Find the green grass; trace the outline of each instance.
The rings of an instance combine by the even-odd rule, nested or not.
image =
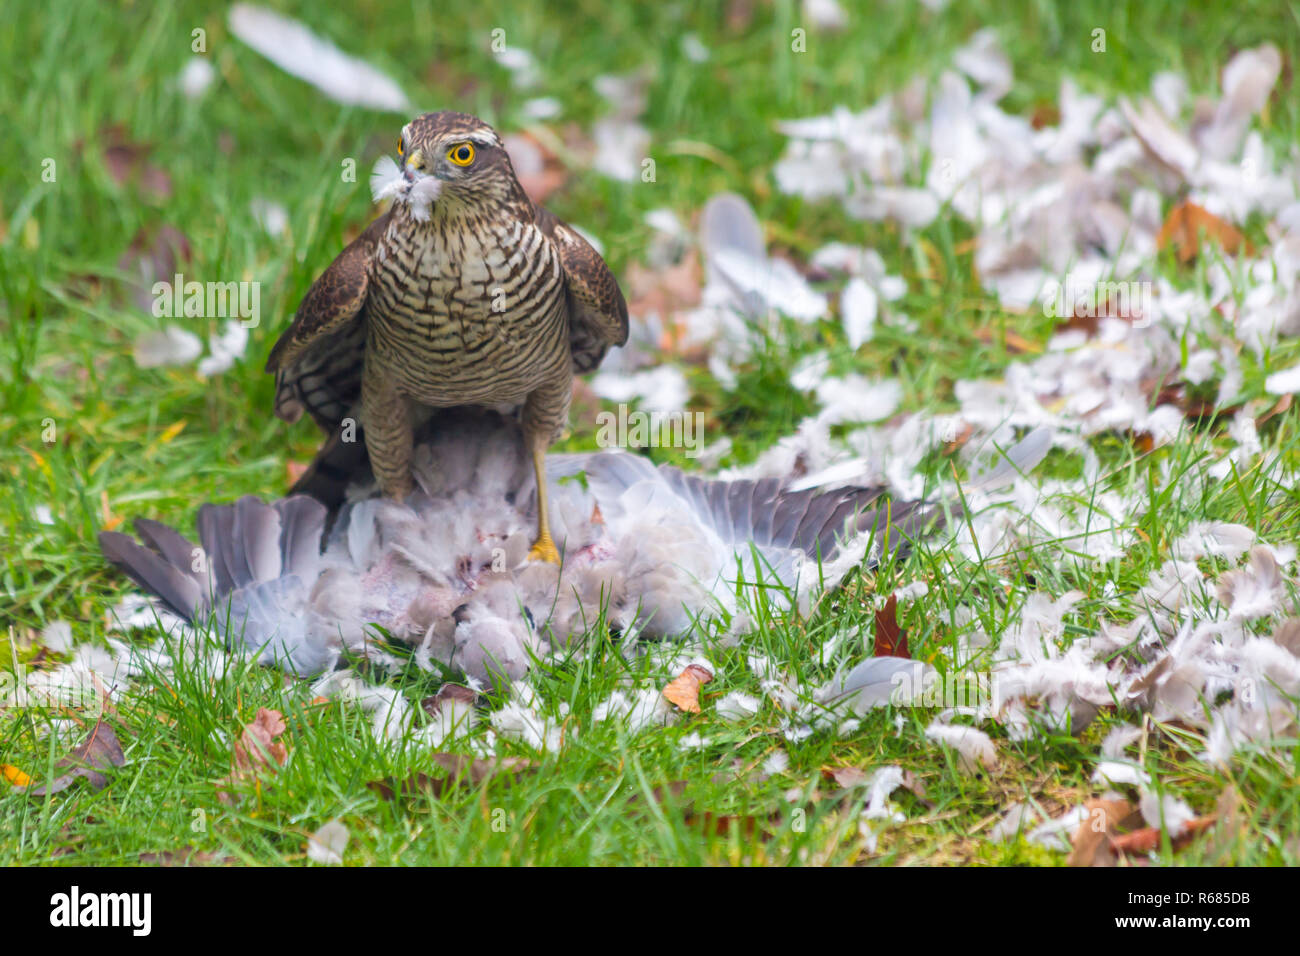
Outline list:
[[[49,798],[23,797],[0,781],[0,864],[120,864],[187,845],[244,864],[304,863],[306,835],[337,817],[352,831],[348,863],[1008,863],[1059,864],[1065,858],[1025,843],[995,844],[981,836],[1010,801],[1031,799],[1056,812],[1098,791],[1088,778],[1107,727],[1133,715],[1107,714],[1083,735],[1012,741],[993,729],[1004,762],[997,771],[969,777],[923,736],[929,711],[873,712],[851,736],[785,741],[773,702],[739,724],[719,720],[708,704],[733,689],[762,697],[744,654],[759,650],[807,685],[829,678],[836,662],[817,659],[824,640],[860,624],[870,632],[872,595],[923,578],[931,590],[903,612],[914,655],[939,662],[960,636],[949,615],[960,602],[978,608],[975,624],[995,635],[1014,620],[1029,593],[1083,590],[1072,632],[1134,613],[1127,601],[1191,519],[1241,521],[1271,541],[1295,539],[1300,499],[1255,468],[1192,494],[1166,476],[1226,446],[1222,434],[1206,428],[1147,456],[1114,436],[1093,442],[1113,491],[1154,488],[1160,504],[1139,521],[1141,543],[1118,561],[1080,566],[1046,543],[1026,557],[967,562],[939,541],[832,594],[807,621],[762,606],[740,650],[711,642],[717,680],[706,686],[704,714],[633,736],[590,715],[627,678],[662,687],[669,651],[628,663],[598,627],[586,659],[550,661],[535,679],[542,711],[567,727],[564,751],[544,757],[503,739],[500,751],[538,759],[541,772],[444,793],[386,801],[365,784],[431,769],[427,752],[379,747],[356,708],[313,703],[309,686],[243,663],[143,674],[112,717],[128,760],[100,793],[81,786]],[[317,442],[310,425],[289,428],[270,415],[272,385],[261,360],[312,278],[371,213],[365,175],[405,119],[337,106],[228,36],[223,15],[194,4],[58,2],[14,4],[0,45],[0,419],[1,667],[36,656],[35,634],[51,621],[70,620],[78,642],[105,640],[104,612],[130,588],[101,558],[94,537],[112,518],[153,517],[191,530],[199,503],[283,490],[286,459],[306,460]],[[1018,78],[1003,106],[1023,113],[1054,100],[1063,72],[1099,93],[1138,93],[1160,69],[1184,72],[1194,92],[1216,93],[1218,72],[1233,51],[1272,39],[1293,65],[1300,50],[1300,5],[1026,3],[1013,14],[992,0],[956,3],[939,15],[901,1],[855,12],[842,34],[810,34],[807,54],[789,52],[798,3],[755,3],[752,23],[724,27],[727,4],[572,4],[560,11],[482,3],[281,7],[397,77],[420,108],[460,108],[512,129],[522,99],[487,49],[493,27],[538,57],[545,80],[531,95],[557,95],[564,120],[585,128],[607,109],[590,86],[595,76],[645,68],[657,182],[623,185],[577,170],[548,206],[601,238],[616,273],[640,259],[650,237],[642,214],[667,205],[686,220],[719,190],[739,191],[753,202],[773,242],[802,255],[831,240],[875,246],[909,287],[901,306],[919,325],[912,335],[885,328],[854,356],[831,324],[805,329],[760,353],[730,393],[699,371],[690,374],[711,438],[732,435],[736,461],[750,460],[810,410],[783,374],[802,355],[829,347],[836,367],[899,377],[906,411],[951,411],[956,379],[996,377],[1009,361],[1005,333],[1044,343],[1050,319],[1003,313],[973,277],[968,231],[947,216],[914,235],[775,193],[768,172],[785,145],[774,121],[867,105],[918,75],[936,75],[977,27],[997,26]],[[133,339],[159,323],[124,300],[118,262],[138,231],[176,226],[193,249],[186,276],[261,281],[263,319],[241,364],[208,382],[189,368],[141,371],[131,357]],[[1177,728],[1150,727],[1146,767],[1203,813],[1230,787],[1241,796],[1240,827],[1156,856],[1174,863],[1297,863],[1300,810],[1296,748],[1282,762],[1249,753],[1218,769],[1195,760],[1198,744]],[[230,743],[261,706],[284,712],[291,758],[283,772],[233,807],[216,800],[217,783],[230,772]],[[837,793],[820,768],[892,763],[915,771],[931,805],[902,790],[894,798],[908,822],[882,830],[877,854],[866,853],[857,823],[866,792]],[[41,737],[49,711],[0,711],[0,760],[43,778],[82,731]],[[114,123],[172,178],[166,199],[114,182],[99,156]],[[198,104],[185,100],[174,85],[200,27],[219,80]],[[1263,122],[1270,143],[1287,144],[1300,131],[1300,100],[1282,86]],[[1300,468],[1299,418],[1293,409],[1268,423],[1262,441]],[[278,200],[291,214],[287,237],[274,239],[255,223],[248,206],[257,196]],[[415,667],[386,681],[416,703],[438,685]],[[709,63],[690,64],[677,39],[694,30],[713,52]],[[1247,396],[1262,396],[1264,371],[1243,355]],[[766,778],[759,769],[778,747],[789,752],[789,769]],[[752,818],[721,833],[698,819],[704,813]],[[1079,461],[1063,455],[1046,464],[1054,478],[1078,475]],[[1292,364],[1300,353],[1292,342],[1269,357],[1275,368]],[[571,445],[591,443],[592,423],[577,420]],[[1089,50],[1093,28],[1107,29],[1108,53]],[[655,789],[685,780],[681,799],[659,799]],[[357,159],[358,184],[341,181],[344,159]],[[699,751],[678,745],[691,732],[709,739]],[[55,160],[56,182],[41,179],[45,158]]]

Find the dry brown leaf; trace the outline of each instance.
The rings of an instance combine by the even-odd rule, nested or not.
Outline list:
[[[231,801],[236,786],[251,780],[257,780],[264,770],[276,771],[287,761],[288,753],[285,744],[278,739],[287,729],[282,714],[275,710],[260,707],[254,721],[245,725],[239,739],[234,743],[231,774],[223,780],[217,795],[224,802]]]
[[[78,779],[85,779],[94,790],[101,790],[108,784],[108,778],[101,771],[110,767],[120,767],[124,765],[125,759],[122,748],[112,727],[101,719],[91,729],[86,738],[65,757],[55,764],[55,768],[68,768],[66,772],[43,785],[14,788],[35,796],[58,793],[68,788]]]
[[[1043,350],[1041,346],[1008,329],[1003,331],[1002,336],[1006,348],[1009,354],[1039,353]],[[975,336],[977,340],[986,345],[997,345],[997,338],[996,330],[987,327],[975,330]]]
[[[1136,806],[1127,800],[1098,798],[1089,800],[1085,803],[1086,816],[1077,828],[1072,841],[1073,848],[1066,865],[1078,867],[1112,866],[1116,864],[1115,850],[1111,847],[1111,839],[1121,827],[1131,826],[1141,822],[1141,816]]]
[[[969,423],[964,422],[962,428],[954,434],[951,440],[945,440],[942,451],[945,456],[950,456],[954,454],[964,446],[973,435],[973,426]]]
[[[1145,854],[1157,849],[1161,842],[1161,829],[1157,827],[1144,827],[1122,835],[1113,836],[1110,841],[1113,851],[1131,854]],[[1171,842],[1175,847],[1183,845],[1196,833],[1213,825],[1217,819],[1217,813],[1194,818],[1187,823],[1185,827]]]
[[[1043,347],[1008,329],[1005,333],[1005,339],[1008,349],[1013,352],[1026,353],[1037,353],[1042,351]]]
[[[1166,219],[1157,237],[1157,245],[1160,250],[1173,246],[1179,262],[1186,263],[1195,258],[1199,251],[1202,235],[1222,248],[1227,255],[1234,256],[1242,249],[1248,255],[1252,253],[1252,248],[1241,232],[1229,223],[1200,206],[1185,200],[1173,208]]]
[[[254,721],[245,725],[241,738],[234,746],[234,767],[241,770],[255,770],[264,766],[281,766],[287,761],[287,747],[277,739],[285,732],[286,726],[282,713],[272,709],[259,708]]]
[[[680,675],[667,685],[662,692],[665,699],[685,712],[701,713],[698,699],[701,686],[713,679],[712,673],[701,666],[693,664],[685,668]]]
[[[865,785],[870,779],[870,774],[857,767],[846,766],[842,767],[823,767],[821,771],[824,779],[833,782],[846,789]]]
[[[145,196],[161,200],[170,198],[172,191],[171,177],[166,171],[148,162],[148,158],[153,149],[152,144],[132,141],[122,125],[113,125],[100,130],[101,137],[106,143],[102,156],[106,170],[117,185],[124,186],[135,182]]]
[[[897,601],[896,594],[891,594],[884,607],[875,612],[875,626],[873,648],[873,657],[889,656],[910,658],[906,635],[897,622]]]
[[[1048,101],[1038,101],[1034,106],[1030,119],[1033,129],[1038,130],[1059,125],[1061,117],[1059,107],[1055,103]]]
[[[1289,410],[1293,403],[1293,396],[1290,392],[1279,398],[1275,404],[1266,412],[1255,420],[1257,429],[1272,418]]]

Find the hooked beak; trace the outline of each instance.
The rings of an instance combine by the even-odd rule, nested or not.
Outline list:
[[[422,152],[417,149],[407,156],[402,172],[403,177],[408,184],[414,183],[416,178],[417,169],[420,165],[422,161]]]

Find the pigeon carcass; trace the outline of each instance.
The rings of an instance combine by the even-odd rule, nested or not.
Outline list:
[[[210,626],[233,646],[241,645],[303,676],[331,669],[344,649],[363,652],[374,643],[376,624],[390,637],[479,679],[521,677],[533,659],[582,641],[602,618],[609,628],[655,638],[686,634],[702,616],[737,611],[746,586],[773,586],[789,600],[818,581],[820,562],[855,567],[870,550],[900,545],[929,521],[933,509],[912,502],[884,505],[876,488],[787,491],[777,479],[726,481],[701,479],[620,449],[552,455],[547,464],[553,525],[564,556],[562,567],[526,560],[537,492],[518,426],[511,419],[488,411],[448,410],[427,423],[417,448],[418,491],[401,504],[377,496],[363,466],[336,509],[303,494],[267,503],[252,497],[199,508],[198,545],[156,520],[137,520],[138,539],[112,531],[99,535],[104,555],[165,605],[195,627]]]

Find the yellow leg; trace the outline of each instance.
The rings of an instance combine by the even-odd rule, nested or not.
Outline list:
[[[543,560],[555,564],[560,564],[560,556],[549,530],[548,497],[545,470],[545,447],[538,447],[533,450],[533,460],[537,486],[538,522],[538,535],[528,555],[528,560]]]

